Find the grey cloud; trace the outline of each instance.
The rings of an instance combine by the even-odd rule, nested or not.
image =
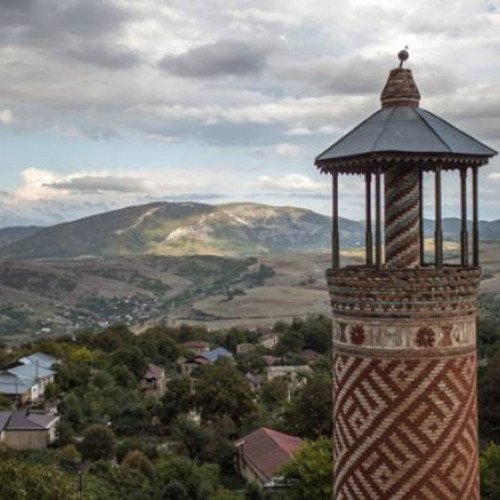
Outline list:
[[[159,67],[165,71],[182,77],[199,78],[209,78],[230,75],[243,75],[257,73],[264,69],[271,48],[255,41],[249,42],[226,39],[192,49],[183,54],[174,56],[165,56],[159,63]]]
[[[146,184],[145,179],[137,178],[131,178],[115,176],[95,176],[90,175],[73,178],[66,181],[57,182],[44,184],[45,187],[84,193],[107,192],[130,193],[145,193],[151,190]]]
[[[66,54],[70,57],[84,63],[94,65],[115,69],[124,69],[129,68],[139,63],[140,59],[138,55],[125,47],[118,47],[114,46],[106,47],[97,44],[93,45],[82,46],[67,51]]]

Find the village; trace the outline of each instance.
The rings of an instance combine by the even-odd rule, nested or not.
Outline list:
[[[45,453],[52,457],[72,450],[77,458],[74,465],[84,474],[93,475],[93,460],[85,453],[86,443],[96,431],[113,435],[113,451],[107,458],[120,467],[115,451],[140,437],[149,444],[149,453],[155,456],[174,452],[182,456],[187,432],[204,433],[211,428],[218,429],[222,422],[229,427],[220,436],[209,438],[224,441],[210,446],[225,448],[214,453],[224,482],[231,478],[243,491],[246,485],[257,484],[277,496],[286,490],[285,470],[306,439],[315,438],[320,443],[329,442],[331,401],[327,398],[310,401],[309,390],[323,390],[329,386],[329,321],[323,317],[312,317],[305,320],[297,319],[291,324],[277,323],[273,329],[255,331],[236,329],[214,334],[198,327],[154,328],[136,337],[125,327],[110,327],[96,334],[89,333],[52,340],[40,340],[19,349],[2,349],[3,366],[0,371],[0,438],[3,445],[14,453]],[[129,400],[124,400],[122,409],[119,402],[91,403],[86,411],[87,398],[98,390],[101,394],[121,387],[128,392]],[[204,384],[204,377],[211,376],[212,371],[220,371],[218,384],[227,378],[226,395]],[[310,403],[319,407],[312,413],[315,425],[309,425],[311,418],[300,412],[311,412]],[[130,448],[129,453],[139,452],[147,454],[142,443],[137,449]],[[229,398],[216,403],[216,398]]]

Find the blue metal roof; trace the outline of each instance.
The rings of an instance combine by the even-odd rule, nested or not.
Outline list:
[[[316,162],[349,158],[379,153],[451,154],[458,155],[490,157],[496,154],[494,150],[430,112],[414,106],[391,106],[380,109],[336,142],[316,158]]]
[[[201,356],[207,359],[212,363],[216,362],[219,358],[226,358],[231,357],[234,355],[226,349],[222,347],[218,347],[216,348],[211,350],[207,352],[202,354]]]
[[[30,355],[24,357],[19,360],[21,363],[26,364],[30,363],[34,365],[39,364],[37,365],[44,368],[51,369],[55,364],[59,363],[59,359],[53,356],[41,352],[37,352]]]

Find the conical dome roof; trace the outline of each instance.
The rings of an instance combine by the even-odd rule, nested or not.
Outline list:
[[[381,95],[382,108],[362,122],[318,156],[315,163],[322,170],[338,169],[355,172],[375,164],[394,162],[418,161],[430,164],[439,161],[444,168],[453,168],[467,163],[480,165],[486,163],[488,158],[496,154],[496,151],[439,117],[419,107],[420,95],[410,70],[402,67],[403,58],[399,67],[391,70],[386,84]]]

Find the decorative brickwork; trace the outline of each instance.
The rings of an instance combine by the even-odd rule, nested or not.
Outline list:
[[[477,288],[480,276],[479,269],[450,266],[442,269],[429,268],[411,269],[375,269],[359,267],[352,267],[327,271],[327,278],[332,308],[334,315],[373,318],[417,318],[442,317],[447,319],[456,315],[475,317]]]
[[[399,499],[436,500],[479,499],[477,437],[476,392],[476,359],[474,349],[465,355],[432,357],[426,358],[401,356],[397,358],[385,358],[380,350],[374,357],[353,355],[337,348],[334,356],[335,430],[334,442],[335,466],[334,499],[339,500],[395,500]]]
[[[385,221],[386,243],[386,268],[413,268],[418,266],[420,262],[419,215],[419,175],[418,170],[394,166],[387,169],[385,180],[385,206],[386,214]]]
[[[418,107],[420,98],[420,94],[413,78],[411,70],[404,68],[396,68],[390,71],[389,77],[381,95],[381,99],[382,107],[397,106],[413,106]]]
[[[333,311],[334,381],[334,453],[335,457],[334,500],[394,500],[398,499],[431,500],[479,499],[475,346],[476,342],[475,301],[480,271],[471,268],[447,267],[440,269],[374,269],[355,267],[328,271],[327,275]]]

